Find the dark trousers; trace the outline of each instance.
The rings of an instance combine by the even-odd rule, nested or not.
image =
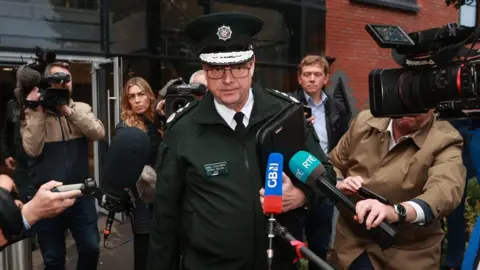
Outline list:
[[[349,270],[374,270],[373,266],[366,252],[363,252],[360,256],[355,259],[351,265],[350,264]]]
[[[334,208],[334,203],[330,199],[326,198],[316,203],[310,211],[308,216],[305,222],[305,234],[307,239],[308,247],[318,256],[324,260],[326,260],[327,254],[331,239],[332,231],[332,223]],[[309,270],[320,270],[317,266],[310,262],[309,263]]]
[[[89,196],[84,196],[77,199],[75,204],[64,212],[56,217],[39,221],[34,227],[37,234],[39,243],[43,258],[45,270],[64,270],[66,258],[65,235],[66,230],[69,229],[75,241],[78,253],[77,270],[93,270],[97,269],[99,257],[99,243],[100,239],[97,224],[98,217],[96,211],[94,198]]]
[[[134,234],[134,270],[146,270],[147,268],[147,263],[149,248],[149,236],[148,232],[143,234]]]
[[[447,244],[445,260],[445,265],[451,268],[460,268],[463,260],[463,256],[465,251],[466,235],[466,224],[464,216],[465,212],[465,203],[467,188],[465,185],[465,191],[462,200],[460,204],[447,218],[447,235],[446,233]]]

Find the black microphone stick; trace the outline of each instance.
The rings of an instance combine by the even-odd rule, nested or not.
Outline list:
[[[297,254],[299,257],[303,256],[320,268],[324,270],[335,270],[331,266],[318,256],[312,251],[306,247],[304,243],[301,242],[294,238],[286,228],[281,225],[276,221],[274,221],[275,228],[274,229],[276,234],[283,238],[284,240],[289,242],[293,246],[296,248]]]
[[[270,214],[269,221],[269,227],[268,231],[269,245],[267,251],[267,257],[268,269],[271,270],[272,268],[271,269],[273,262],[273,248],[274,228],[274,222],[276,222],[275,217],[274,219],[274,214]]]

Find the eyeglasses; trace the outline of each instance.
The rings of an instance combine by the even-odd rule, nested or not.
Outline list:
[[[251,66],[249,65],[239,65],[241,66],[225,67],[214,67],[208,68],[206,69],[206,73],[208,77],[214,79],[218,79],[222,78],[225,74],[226,70],[230,70],[231,73],[233,77],[238,78],[242,78],[248,76]]]

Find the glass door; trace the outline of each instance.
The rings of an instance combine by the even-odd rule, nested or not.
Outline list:
[[[115,133],[115,127],[120,121],[120,115],[121,109],[120,105],[121,91],[123,83],[122,74],[122,61],[120,57],[116,57],[107,62],[92,64],[92,86],[93,108],[94,113],[103,123],[105,130],[105,138],[94,143],[95,169],[95,179],[99,187],[103,173],[103,165],[106,154],[111,141]],[[116,218],[123,221],[125,218],[123,214],[117,214]],[[106,214],[107,212],[102,207],[97,207],[98,211]]]

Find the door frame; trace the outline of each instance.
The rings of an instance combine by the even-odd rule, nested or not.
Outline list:
[[[92,108],[94,115],[99,116],[99,106],[103,106],[99,102],[99,95],[105,93],[100,93],[99,89],[97,71],[102,69],[101,64],[113,64],[113,90],[106,89],[107,95],[107,104],[105,104],[107,113],[107,119],[106,123],[103,123],[105,130],[105,139],[109,145],[112,139],[112,133],[111,126],[115,127],[120,121],[121,105],[120,107],[121,97],[121,90],[123,87],[123,65],[122,58],[118,57],[114,57],[107,59],[102,59],[105,61],[97,62],[92,62],[91,68],[92,70]],[[100,177],[101,179],[100,170],[100,150],[99,141],[94,141],[94,178],[98,186],[100,186]],[[115,219],[121,221],[125,221],[127,216],[123,213],[115,213]],[[98,205],[98,200],[96,203],[97,211],[106,215],[108,214],[108,211]],[[113,126],[110,121],[112,120],[111,109],[113,103]]]
[[[100,68],[99,64],[113,63],[113,91],[107,90],[108,96],[108,103],[105,105],[108,107],[107,112],[108,116],[108,120],[111,119],[110,114],[110,108],[111,102],[113,99],[114,113],[114,127],[120,122],[120,113],[121,109],[120,105],[121,95],[121,85],[123,80],[122,75],[122,61],[120,57],[114,57],[109,59],[103,59],[107,61],[105,61],[92,63],[92,108],[94,115],[98,115],[99,106],[98,101],[98,86],[96,70]],[[101,184],[99,182],[100,178],[100,171],[99,148],[98,141],[94,141],[94,178],[98,186]],[[111,141],[111,122],[106,122],[108,123],[103,123],[105,130],[105,135],[109,145]],[[110,95],[113,93],[113,96]]]

